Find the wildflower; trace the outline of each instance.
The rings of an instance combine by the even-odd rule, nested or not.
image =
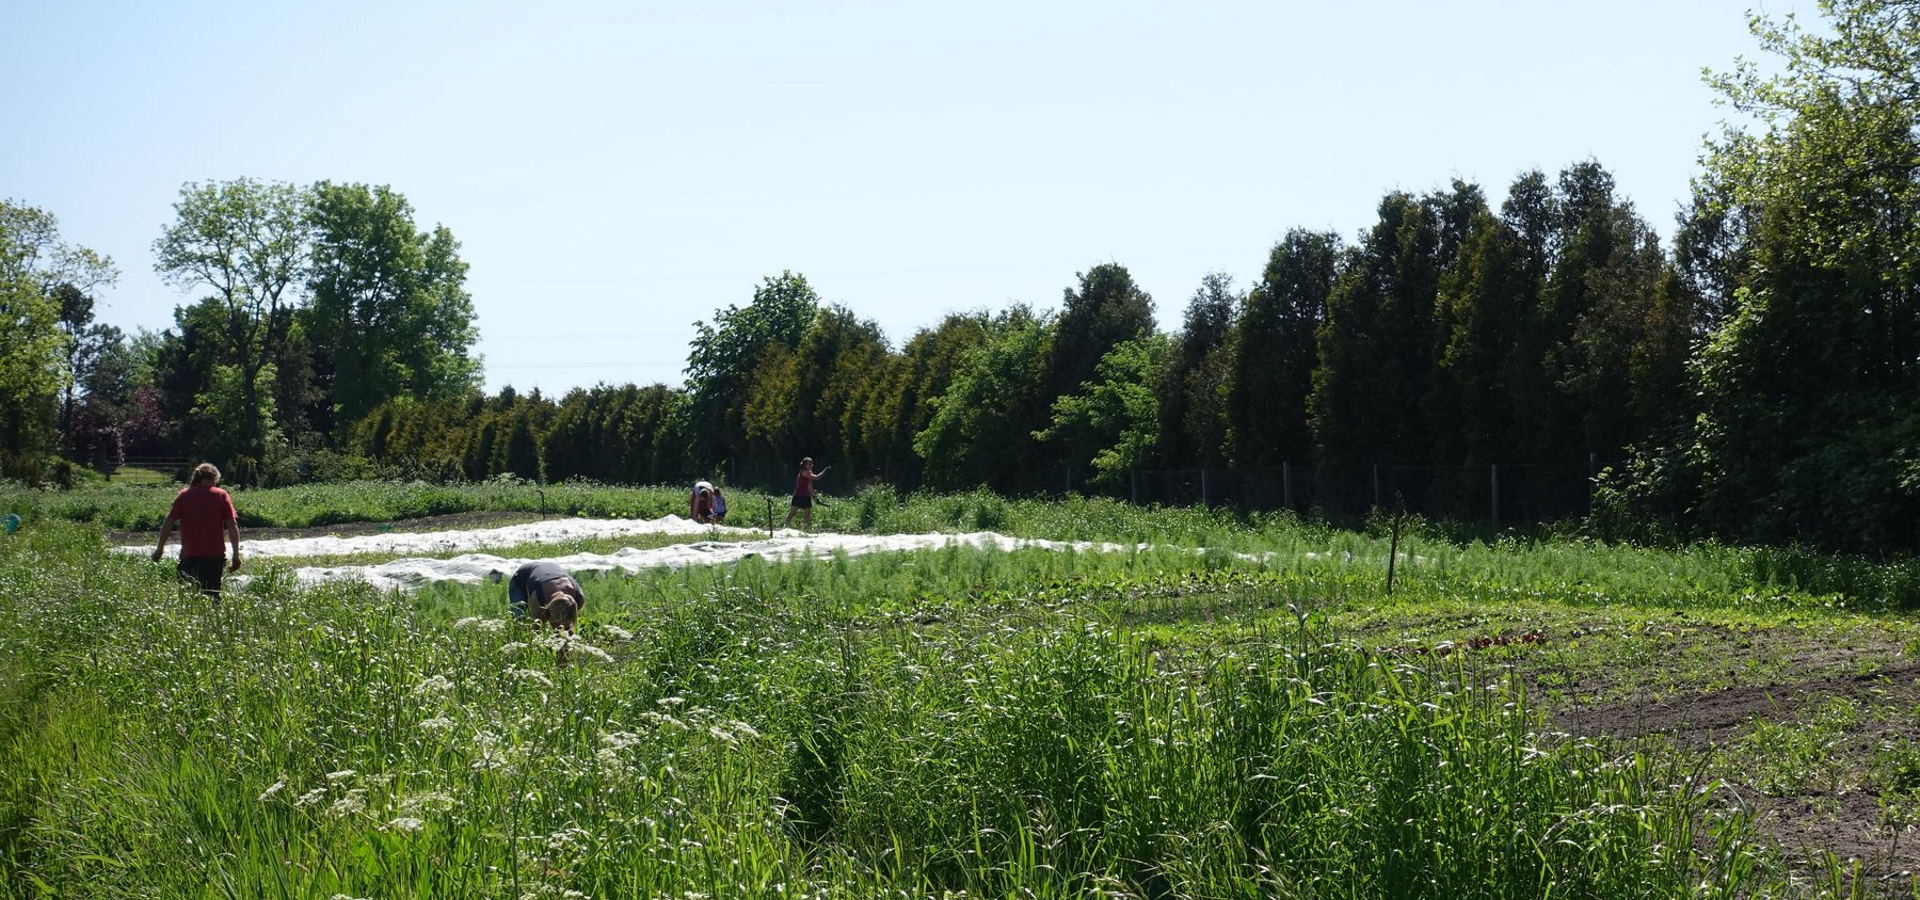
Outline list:
[[[416,697],[437,693],[442,693],[452,691],[454,687],[453,682],[441,675],[434,675],[424,680],[413,688],[410,694]]]
[[[573,644],[571,650],[600,662],[607,663],[613,662],[613,657],[603,649],[582,642]]]
[[[623,750],[642,743],[641,736],[632,732],[623,731],[608,733],[602,733],[599,740],[610,749]]]
[[[553,687],[553,682],[546,674],[532,669],[509,669],[509,674],[526,681],[530,681],[549,688]]]
[[[420,729],[431,732],[449,730],[455,726],[454,721],[444,716],[440,716],[421,721],[418,726]]]
[[[473,626],[484,621],[484,618],[479,616],[468,616],[460,619],[453,623],[453,628],[458,629],[462,629]]]
[[[329,783],[337,783],[351,778],[357,774],[356,770],[345,769],[326,774],[326,778]]]
[[[283,777],[267,788],[256,798],[257,802],[263,802],[276,795],[286,787],[286,783]]]
[[[410,832],[417,832],[423,829],[424,823],[422,819],[406,816],[402,816],[391,820],[387,824],[389,829],[397,831]]]
[[[399,810],[415,813],[445,813],[454,809],[457,803],[451,795],[440,791],[429,791],[410,795],[402,799],[397,806]]]
[[[501,646],[500,651],[503,655],[509,656],[514,655],[528,649],[530,645],[525,642],[517,642],[510,642]]]
[[[670,696],[661,698],[655,701],[657,705],[669,707],[681,705],[685,703],[685,698],[677,696]]]
[[[604,632],[616,640],[623,641],[630,641],[633,637],[632,632],[614,625],[600,625],[599,630]]]
[[[329,808],[330,814],[336,817],[344,817],[364,811],[366,807],[365,796],[365,790],[357,788],[347,792],[347,794],[334,801]]]
[[[315,788],[302,795],[294,801],[296,806],[305,806],[317,802],[325,796],[327,790],[324,786]]]

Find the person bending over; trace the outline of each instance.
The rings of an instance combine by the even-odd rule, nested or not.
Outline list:
[[[508,585],[509,609],[516,618],[531,618],[538,623],[571,633],[585,601],[584,593],[574,579],[556,563],[542,560],[525,563],[515,571]]]

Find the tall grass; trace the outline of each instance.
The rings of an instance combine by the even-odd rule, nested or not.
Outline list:
[[[876,895],[1046,897],[1741,897],[1785,887],[1741,819],[1722,815],[1703,786],[1681,773],[1550,734],[1514,686],[1456,660],[1419,666],[1341,646],[1303,610],[1328,586],[1303,571],[1258,574],[1195,554],[967,554],[762,565],[594,581],[574,666],[504,619],[498,589],[442,587],[411,597],[350,584],[298,591],[274,568],[216,607],[171,583],[162,567],[103,554],[88,529],[45,526],[0,544],[0,897],[871,897]],[[1106,614],[1178,583],[1210,584],[1266,607],[1258,626],[1233,643],[1147,641]]]

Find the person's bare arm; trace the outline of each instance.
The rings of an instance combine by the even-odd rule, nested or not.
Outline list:
[[[178,521],[170,515],[163,522],[157,545],[151,556],[154,561],[158,562],[163,556],[168,541]]]
[[[229,571],[237,571],[241,566],[240,533],[237,524],[237,520],[230,519],[225,522],[225,528],[232,550]]]

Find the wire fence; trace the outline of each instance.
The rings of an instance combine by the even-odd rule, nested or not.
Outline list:
[[[1435,519],[1492,523],[1495,527],[1537,523],[1583,516],[1590,512],[1598,460],[1564,464],[1504,464],[1465,466],[1354,465],[1146,470],[1134,471],[1129,486],[1131,500],[1136,504],[1225,506],[1250,510],[1288,510],[1343,516],[1363,515],[1373,509],[1401,509]]]

